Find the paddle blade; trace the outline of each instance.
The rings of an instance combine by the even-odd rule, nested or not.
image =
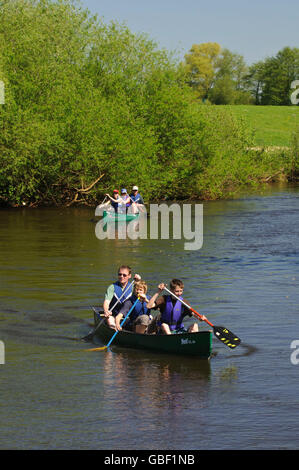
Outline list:
[[[233,349],[239,345],[241,341],[236,335],[227,329],[223,327],[219,326],[215,326],[213,327],[215,336],[222,342],[227,346]]]
[[[107,346],[104,346],[102,347],[87,349],[84,351],[102,351],[107,349]]]

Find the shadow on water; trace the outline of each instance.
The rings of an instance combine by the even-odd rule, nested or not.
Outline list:
[[[59,311],[60,312],[43,312],[42,315],[39,312],[33,313],[28,314],[28,318],[30,321],[43,323],[47,323],[56,325],[63,324],[78,323],[82,323],[82,319],[73,316]]]
[[[25,343],[39,345],[46,345],[51,340],[56,340],[78,341],[78,338],[65,335],[61,335],[49,334],[41,330],[40,331],[34,330],[29,330],[24,329],[23,324],[21,328],[17,327],[11,327],[1,328],[1,334],[6,336],[8,338],[13,339],[17,339],[19,343]]]
[[[78,323],[84,330],[92,326],[90,323],[86,322],[82,325],[82,319],[73,316],[59,311],[55,312],[36,312],[26,313],[14,310],[2,309],[1,312],[10,314],[9,318],[1,318],[2,323],[1,328],[1,334],[4,340],[9,338],[15,340],[19,343],[36,344],[42,345],[45,344],[49,344],[49,340],[55,345],[54,340],[80,341],[81,339],[80,335],[76,337],[68,334],[69,326],[73,330],[77,330]]]
[[[258,348],[255,346],[249,344],[243,343],[241,343],[237,350],[242,352],[239,354],[233,354],[226,357],[230,358],[234,358],[250,356],[258,351]]]

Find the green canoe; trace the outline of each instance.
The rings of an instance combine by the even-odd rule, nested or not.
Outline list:
[[[125,347],[138,349],[149,350],[164,353],[185,355],[203,359],[210,359],[212,348],[212,331],[202,331],[195,333],[184,333],[168,335],[151,335],[135,333],[129,331],[121,330],[115,337],[113,344]],[[105,322],[102,322],[103,318],[99,309],[94,306],[94,318],[96,331],[95,335],[106,345],[116,330],[109,328]]]
[[[139,213],[134,214],[130,213],[120,213],[105,211],[103,211],[103,219],[104,219],[109,222],[110,221],[130,221],[138,218],[139,214]]]

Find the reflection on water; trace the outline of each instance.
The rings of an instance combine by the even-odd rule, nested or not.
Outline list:
[[[226,382],[230,384],[238,379],[238,368],[235,366],[229,366],[231,367],[224,368],[224,369],[220,371],[220,378],[222,382]]]
[[[211,370],[209,361],[202,361],[189,358],[156,355],[149,353],[144,354],[134,351],[122,350],[118,347],[116,352],[107,351],[103,358],[103,398],[106,408],[111,410],[117,407],[120,423],[128,419],[134,421],[142,416],[142,423],[137,425],[146,431],[149,427],[154,427],[156,433],[163,435],[164,430],[171,422],[172,432],[179,434],[181,427],[181,422],[186,419],[186,411],[195,406],[199,409],[207,405],[208,392]],[[168,443],[160,443],[161,448]]]
[[[109,380],[112,371],[112,375],[116,374],[119,381],[125,383],[129,381],[130,375],[133,373],[137,380],[143,382],[146,377],[150,382],[150,390],[158,390],[163,383],[167,389],[170,385],[171,380],[175,377],[180,381],[190,379],[194,379],[202,381],[208,381],[211,370],[210,362],[206,360],[202,360],[180,356],[176,356],[165,354],[163,355],[147,352],[146,353],[134,350],[125,350],[118,347],[113,350],[118,352],[116,353],[109,350],[103,356],[103,368]]]

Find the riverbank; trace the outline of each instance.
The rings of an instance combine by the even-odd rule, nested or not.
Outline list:
[[[298,187],[299,181],[299,177],[289,180],[284,174],[279,172],[279,174],[270,175],[265,177],[255,184],[248,185],[244,185],[233,190],[228,188],[226,193],[223,197],[213,198],[199,198],[195,196],[183,198],[175,198],[151,199],[145,202],[145,206],[147,207],[151,204],[174,203],[203,203],[211,201],[230,200],[241,198],[248,196],[264,194],[271,194],[273,190],[286,190]],[[44,208],[53,209],[57,208],[63,210],[71,209],[76,207],[81,208],[94,208],[102,201],[100,199],[89,202],[81,203],[69,205],[70,204],[55,204],[50,202],[38,205],[38,204],[27,204],[24,202],[20,204],[0,204],[0,210],[19,209],[40,209]]]
[[[157,146],[160,139],[165,139],[169,129],[164,130],[162,135],[159,128],[153,136],[153,147],[149,148],[146,157],[136,149],[115,147],[120,156],[116,158],[109,151],[98,160],[82,154],[73,159],[71,150],[63,155],[58,153],[57,143],[53,142],[50,160],[37,144],[34,157],[17,146],[7,149],[7,158],[3,155],[3,165],[0,171],[0,206],[5,207],[38,207],[47,206],[66,207],[84,205],[93,207],[115,188],[125,187],[129,190],[134,184],[138,185],[145,200],[156,202],[163,200],[212,200],[229,198],[242,188],[258,187],[263,184],[281,181],[288,182],[296,182],[299,178],[299,133],[293,135],[288,146],[270,145],[256,145],[254,137],[254,129],[249,126],[244,119],[237,117],[240,107],[204,106],[193,103],[187,114],[192,110],[192,121],[185,115],[185,125],[180,121],[176,122],[177,129],[172,134],[171,144],[164,145],[164,155],[159,154]],[[163,116],[169,118],[170,107]],[[138,135],[138,139],[143,140],[145,135]],[[251,113],[259,112],[251,109],[256,107],[250,107]],[[75,166],[82,169],[74,171]],[[98,137],[95,128],[93,134]],[[290,110],[289,114],[298,112]],[[287,142],[286,134],[283,142]],[[128,129],[128,136],[132,130]],[[75,140],[72,145],[77,145]],[[183,101],[180,106],[184,107]]]

